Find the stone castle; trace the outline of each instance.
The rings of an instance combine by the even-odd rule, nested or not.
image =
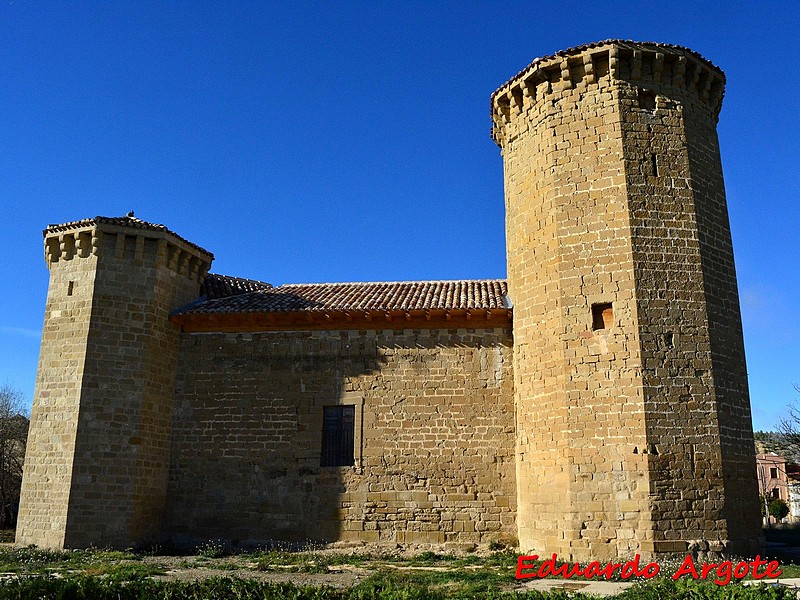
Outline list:
[[[208,273],[213,255],[164,227],[129,217],[99,217],[47,227],[43,239],[50,281],[16,542],[47,547],[132,546],[158,542],[191,543],[218,538],[238,546],[277,540],[338,540],[438,544],[454,549],[518,536],[521,550],[578,559],[716,552],[750,554],[762,539],[739,304],[716,128],[725,83],[723,72],[693,51],[672,45],[611,40],[537,59],[492,95],[493,136],[504,158],[508,280],[280,285]]]

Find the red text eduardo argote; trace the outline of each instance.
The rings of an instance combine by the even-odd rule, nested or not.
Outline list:
[[[609,580],[616,574],[624,581],[633,577],[651,579],[660,573],[660,566],[655,562],[641,563],[639,554],[635,555],[633,559],[623,563],[607,563],[591,562],[583,567],[578,563],[559,563],[555,552],[551,557],[536,565],[539,555],[522,555],[518,556],[516,575],[516,579],[541,578],[552,576],[566,579],[575,578],[587,579],[602,578]],[[696,562],[691,555],[687,555],[681,565],[671,577],[674,581],[680,578],[692,578],[698,580],[712,579],[717,585],[726,585],[733,579],[742,579],[750,574],[756,580],[778,578],[782,573],[778,561],[767,561],[758,556],[751,560],[734,562],[730,560],[718,562]]]

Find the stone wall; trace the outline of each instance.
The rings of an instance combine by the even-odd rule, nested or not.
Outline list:
[[[730,540],[741,540],[732,549],[743,555],[754,555],[759,547],[752,543],[753,532],[761,533],[760,511],[753,508],[758,502],[758,484],[754,468],[752,423],[739,298],[719,145],[716,128],[708,118],[701,119],[705,107],[700,103],[687,103],[684,110],[687,128],[688,161],[694,195],[704,293],[709,329],[710,358],[712,366],[713,387],[717,402],[723,482],[726,490],[723,512]]]
[[[78,417],[80,408],[83,374],[86,357],[86,340],[89,331],[97,257],[92,256],[50,265],[50,277],[38,369],[27,444],[16,541],[22,544],[36,544],[43,547],[60,548],[64,546]]]
[[[637,536],[647,532],[647,453],[633,264],[623,166],[624,148],[620,138],[619,87],[604,75],[608,65],[599,65],[596,84],[562,88],[560,69],[540,82],[521,112],[507,124],[503,146],[505,172],[509,295],[514,305],[515,394],[517,398],[518,446],[519,526],[522,549],[559,553],[563,558],[603,558],[638,550]],[[612,314],[608,324],[596,329],[593,306],[611,305]]]
[[[735,551],[743,555],[753,555],[760,528],[748,391],[738,296],[716,128],[716,120],[724,82],[721,76],[690,62],[682,77],[675,78],[678,63],[667,64],[667,71],[655,79],[656,55],[652,53],[639,56],[640,81],[631,81],[636,57],[623,62],[620,104],[635,275],[638,318],[642,345],[642,369],[648,440],[657,450],[649,456],[655,547],[682,552],[691,548]]]
[[[240,544],[279,540],[353,540],[462,545],[515,535],[514,419],[510,331],[505,329],[313,331],[183,335],[179,365],[168,498],[163,527],[164,536],[182,544],[217,538]],[[343,404],[356,406],[355,466],[347,467],[320,467],[323,407]]]

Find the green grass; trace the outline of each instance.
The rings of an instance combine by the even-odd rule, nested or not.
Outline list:
[[[243,560],[251,560],[259,571],[272,571],[318,573],[325,573],[344,565],[378,570],[388,567],[436,568],[448,569],[459,575],[464,568],[475,569],[494,575],[497,570],[502,569],[511,574],[512,578],[516,568],[517,555],[508,551],[498,552],[482,557],[475,555],[458,556],[425,552],[408,559],[388,554],[349,554],[335,553],[271,551],[239,556]]]
[[[513,593],[524,588],[515,578],[517,554],[505,549],[483,557],[472,554],[457,556],[427,551],[407,559],[394,554],[264,551],[215,558],[219,551],[200,549],[195,556],[179,560],[181,568],[224,570],[251,570],[268,572],[333,573],[346,564],[360,570],[364,579],[348,591],[329,588],[305,588],[232,578],[209,578],[197,582],[157,581],[151,577],[165,573],[169,559],[147,554],[101,550],[65,551],[5,547],[0,549],[0,572],[17,574],[19,578],[9,578],[0,585],[0,600],[35,598],[113,598],[117,600],[157,598],[182,599],[263,599],[276,598],[358,600],[466,599],[470,598],[509,599],[582,598],[574,592],[543,593],[532,591]],[[661,577],[640,583],[617,597],[627,600],[654,600],[662,598],[721,600],[725,598],[748,600],[759,598],[775,599],[796,598],[781,588],[745,587],[738,583],[722,586],[685,579],[674,582],[668,578],[676,565],[664,562]],[[784,578],[800,573],[800,566],[784,566]],[[572,583],[585,583],[581,577]]]
[[[28,548],[0,548],[0,571],[8,573],[39,573],[43,568],[55,565],[63,565],[79,563],[90,554],[86,552],[52,551],[32,547]]]
[[[498,590],[512,586],[515,581],[512,573],[503,573],[484,570],[412,571],[389,569],[384,569],[370,577],[356,587],[361,587],[366,589],[423,590],[429,596],[436,596],[444,598],[467,598],[490,597],[494,594],[499,594]]]
[[[697,582],[690,580],[683,580],[673,581],[668,578],[660,578],[652,581],[639,583],[614,597],[620,600],[730,600],[797,600],[796,592],[784,587],[772,587],[763,585],[753,586],[745,586],[738,583],[734,583],[724,586],[720,586],[710,582]]]
[[[40,549],[35,547],[24,547],[22,548],[0,548],[0,572],[7,573],[30,574],[64,573],[78,572],[93,575],[103,574],[112,575],[138,574],[134,579],[160,573],[164,570],[136,563],[142,560],[140,556],[127,552],[91,550],[71,551],[56,551]]]
[[[330,557],[304,552],[295,553],[275,551],[260,553],[253,556],[256,570],[261,571],[295,572],[314,573],[324,573],[328,572],[328,567],[335,562]]]
[[[318,600],[341,599],[341,595],[331,588],[301,588],[287,584],[267,584],[259,582],[224,578],[213,578],[195,582],[161,582],[150,580],[127,582],[104,578],[83,576],[63,579],[41,578],[24,579],[8,582],[0,587],[0,600],[24,600],[28,599],[55,600],[65,599],[76,600],[140,600],[162,598],[173,600],[271,600],[275,599]]]
[[[532,591],[524,593],[501,592],[470,584],[457,588],[443,586],[436,583],[416,580],[412,581],[377,575],[347,590],[339,590],[329,587],[300,587],[289,584],[277,584],[231,578],[211,578],[194,582],[169,582],[146,580],[123,582],[110,578],[75,576],[59,579],[44,577],[27,578],[5,582],[0,588],[0,600],[53,599],[90,600],[140,600],[160,598],[174,600],[271,600],[276,599],[313,600],[443,600],[452,598],[498,600],[589,600],[593,597],[577,593]],[[795,594],[783,588],[747,587],[736,585],[722,587],[707,583],[677,582],[661,580],[638,585],[617,596],[621,600],[660,600],[665,599],[688,600],[795,600]]]

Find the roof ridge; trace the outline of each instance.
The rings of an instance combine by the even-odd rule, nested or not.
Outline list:
[[[280,284],[274,287],[276,288],[307,286],[321,286],[344,285],[389,285],[406,284],[467,283],[476,283],[505,282],[507,278],[487,278],[483,279],[472,279],[412,280],[390,281],[334,282],[293,283]]]

